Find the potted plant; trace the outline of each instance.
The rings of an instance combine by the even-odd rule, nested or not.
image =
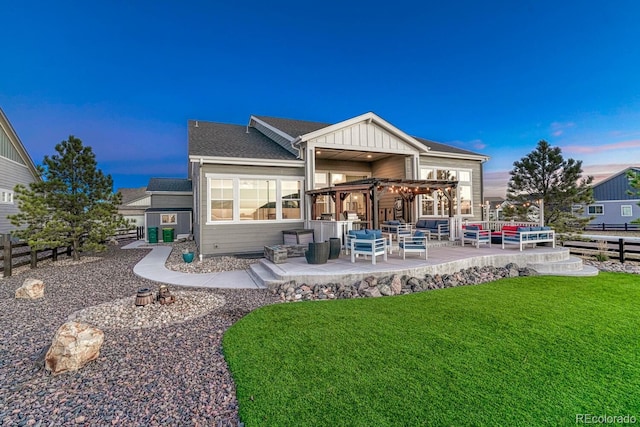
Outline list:
[[[182,253],[182,257],[185,263],[190,263],[193,261],[194,257],[194,252],[192,252],[187,249],[183,249]]]

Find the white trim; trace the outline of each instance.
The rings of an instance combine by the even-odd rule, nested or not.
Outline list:
[[[204,225],[236,224],[256,224],[304,221],[305,207],[305,179],[302,177],[291,176],[255,175],[240,175],[209,173],[205,173],[205,178],[207,191],[206,200],[207,205],[205,210],[207,214]],[[240,180],[272,180],[276,182],[276,198],[275,202],[276,210],[276,219],[268,220],[252,220],[240,219],[240,188],[239,184]],[[233,219],[229,220],[211,221],[211,191],[210,180],[215,179],[231,180],[233,183],[233,215]],[[281,181],[296,181],[300,182],[300,192],[299,207],[301,218],[282,218],[282,188]]]
[[[275,133],[281,136],[291,142],[293,142],[295,137],[288,134],[282,131],[267,123],[253,115],[251,115],[250,118],[250,123],[252,120],[259,123]]]
[[[431,149],[412,137],[375,114],[376,113],[369,112],[355,117],[320,129],[301,136],[291,143],[294,147],[300,144],[327,134],[335,132],[341,129],[349,127],[359,123],[374,123],[394,135],[398,137],[410,145],[419,152],[427,152]],[[367,151],[360,149],[354,148],[354,151]]]
[[[306,163],[302,160],[265,159],[246,158],[211,156],[189,156],[190,162],[197,162],[209,164],[247,165],[252,166],[300,167],[304,167]]]
[[[146,191],[145,193],[150,196],[151,195],[192,195],[194,191]]]
[[[595,203],[596,204],[617,203],[630,203],[632,204],[637,203],[635,204],[640,203],[640,199],[621,199],[617,200],[596,200]]]
[[[446,158],[457,159],[472,160],[487,161],[491,158],[488,156],[468,154],[455,153],[436,151],[430,151],[427,153],[420,153],[421,156],[432,157]]]
[[[633,217],[633,205],[621,205],[621,217]],[[624,213],[625,208],[629,209],[629,213],[630,214],[626,215]]]
[[[178,223],[178,213],[176,212],[167,212],[165,213],[159,213],[160,217],[160,226],[169,225],[177,225]],[[173,215],[175,219],[175,221],[173,222],[163,222],[163,216],[166,215]]]
[[[0,188],[0,204],[13,205],[15,200],[14,193],[13,191],[8,189]]]

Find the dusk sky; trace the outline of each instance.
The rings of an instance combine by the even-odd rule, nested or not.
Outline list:
[[[150,177],[187,177],[187,119],[246,124],[251,114],[335,123],[372,111],[407,133],[491,156],[485,167],[486,196],[502,195],[514,162],[533,150],[541,138],[562,149],[564,156],[583,160],[586,172],[600,177],[640,163],[640,1],[625,1],[347,1],[125,1],[24,1],[2,4],[0,88],[0,104],[36,164],[54,152],[54,145],[72,134],[94,149],[101,169],[114,177],[115,188],[145,186]]]

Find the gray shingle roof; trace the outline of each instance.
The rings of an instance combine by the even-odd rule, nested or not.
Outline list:
[[[122,205],[126,205],[128,203],[146,196],[146,187],[140,187],[138,188],[122,188],[118,189],[122,196]]]
[[[295,160],[297,157],[255,129],[248,126],[189,120],[188,125],[189,155],[200,156],[232,157],[270,159]]]
[[[451,153],[469,155],[482,156],[484,155],[480,154],[448,145],[436,142],[422,138],[413,136],[415,139],[426,146],[431,148],[432,151],[442,152],[447,153]]]
[[[192,192],[192,184],[191,180],[187,179],[169,178],[151,178],[148,183],[147,190],[149,192]]]
[[[247,126],[190,120],[188,124],[189,134],[189,155],[250,158],[279,159],[293,160],[297,157],[255,129]],[[276,128],[294,138],[332,125],[327,123],[298,120],[265,116],[253,116],[258,119]],[[419,142],[437,152],[466,155],[483,156],[477,153],[418,137],[413,137]]]
[[[286,133],[295,139],[299,136],[330,126],[332,124],[326,123],[298,120],[272,117],[266,116],[253,116]]]

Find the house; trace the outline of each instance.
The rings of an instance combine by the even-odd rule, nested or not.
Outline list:
[[[409,135],[377,115],[370,112],[334,124],[251,115],[246,126],[194,120],[188,122],[189,177],[193,185],[193,233],[201,253],[205,255],[262,251],[265,245],[282,244],[284,230],[308,228],[310,221],[325,219],[337,220],[355,214],[367,227],[378,227],[381,221],[399,216],[411,221],[421,218],[453,217],[479,221],[482,216],[482,168],[487,156]]]
[[[41,179],[36,167],[17,134],[4,113],[0,108],[0,234],[8,233],[15,228],[10,222],[7,217],[8,215],[17,214],[18,210],[17,202],[15,198],[14,189],[16,185],[21,184],[26,186]]]
[[[147,187],[140,187],[138,188],[122,188],[117,191],[122,195],[122,202],[118,209],[118,213],[122,215],[124,219],[128,220],[131,227],[145,227],[145,210],[151,206],[151,195],[147,193]]]
[[[145,209],[145,216],[144,221],[147,228],[154,227],[158,227],[158,229],[173,228],[175,237],[183,236],[185,237],[192,234],[192,211],[193,201],[192,182],[188,179],[166,178],[151,178],[146,189],[146,193],[150,198],[149,207]]]
[[[629,171],[636,173],[640,173],[640,167],[629,167],[601,181],[593,186],[593,195],[595,202],[584,207],[584,215],[589,216],[594,218],[587,224],[591,226],[603,224],[622,224],[629,223],[640,218],[640,206],[637,205],[640,201],[640,197],[634,189],[630,185],[627,175]]]

